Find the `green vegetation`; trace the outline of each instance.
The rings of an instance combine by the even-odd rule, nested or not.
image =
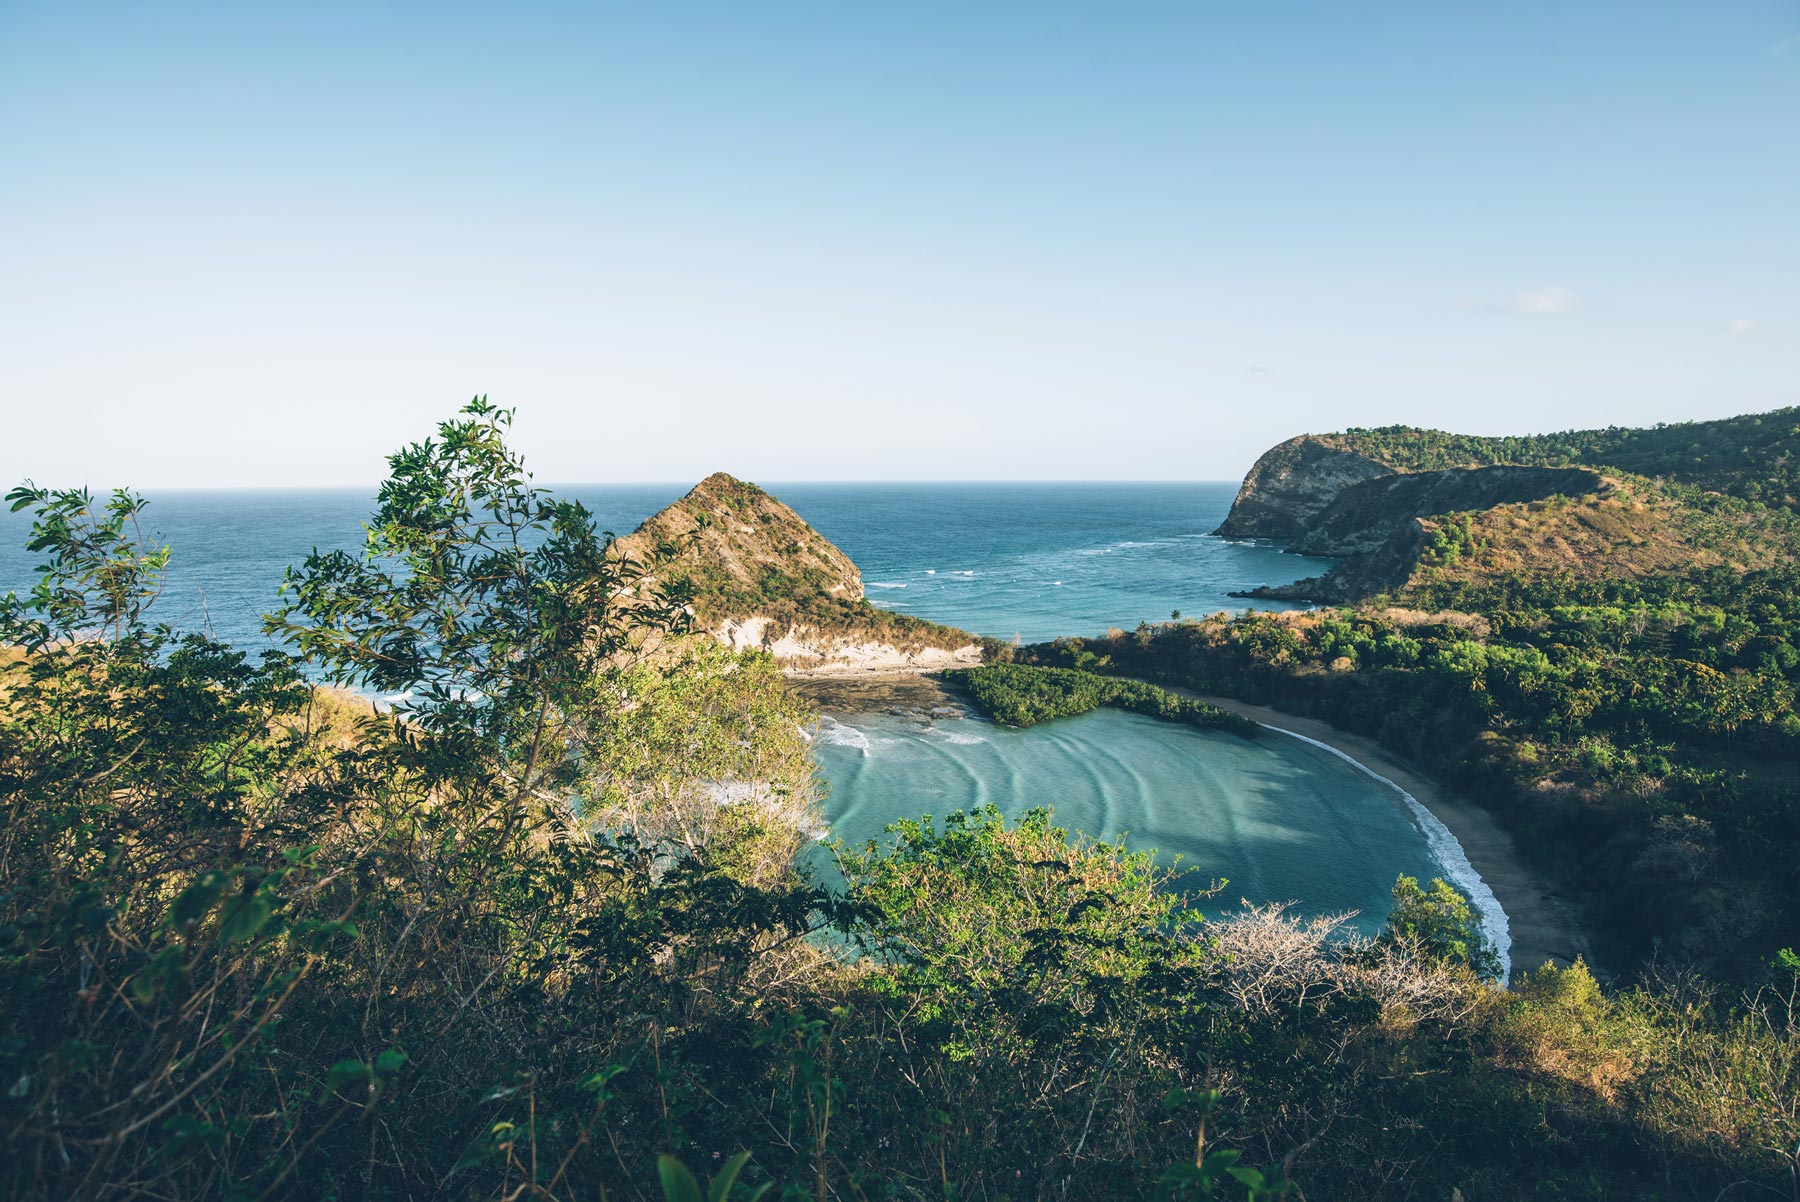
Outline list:
[[[1435,580],[1501,581],[1513,575],[1649,579],[1711,566],[1764,569],[1793,562],[1800,556],[1800,519],[1792,512],[1664,481],[1660,484],[1627,478],[1616,493],[1607,496],[1563,497],[1442,516],[1421,551],[1421,570],[1403,584],[1410,588]]]
[[[1519,845],[1588,902],[1611,963],[1626,967],[1651,954],[1713,972],[1744,973],[1765,962],[1800,920],[1800,718],[1793,712],[1800,683],[1800,573],[1715,571],[1641,581],[1514,578],[1480,588],[1463,583],[1424,587],[1406,596],[1413,610],[1372,606],[1142,627],[1135,633],[1020,648],[1019,660],[1141,677],[1269,704],[1374,737],[1484,800],[1520,836]]]
[[[627,558],[659,557],[664,590],[688,603],[701,626],[714,631],[727,622],[766,619],[765,639],[772,643],[790,632],[815,643],[822,639],[885,643],[907,652],[927,647],[954,650],[983,642],[977,636],[872,605],[863,598],[860,575],[853,563],[798,515],[757,486],[717,472],[617,544]]]
[[[149,620],[166,553],[132,537],[140,500],[21,488],[44,566],[37,591],[1,604],[0,794],[0,1189],[7,1198],[643,1200],[1387,1198],[1669,1198],[1792,1193],[1800,1117],[1800,959],[1778,952],[1748,993],[1681,976],[1608,992],[1579,964],[1497,990],[1468,903],[1440,883],[1398,882],[1394,921],[1372,942],[1345,937],[1340,920],[1266,907],[1205,919],[1198,895],[1150,853],[1070,835],[1039,810],[1009,825],[992,809],[898,823],[879,842],[838,850],[843,885],[827,890],[801,870],[817,793],[798,728],[806,721],[765,657],[692,642],[662,561],[618,554],[580,508],[535,491],[503,440],[509,415],[480,402],[394,458],[362,556],[314,555],[291,573],[288,606],[269,621],[295,651],[249,656]],[[1478,636],[1345,622],[1334,656],[1396,654],[1400,639],[1484,648]],[[1740,640],[1735,611],[1681,626],[1669,646],[1737,663],[1775,622]],[[379,713],[314,685],[317,678],[413,694],[404,713]],[[1658,628],[1586,613],[1557,621],[1603,644]],[[1252,622],[1239,632],[1277,645],[1278,627]]]
[[[1103,706],[1140,713],[1201,728],[1219,728],[1244,737],[1256,737],[1256,723],[1216,706],[1182,697],[1163,688],[1141,682],[1113,679],[1086,671],[1003,663],[946,672],[946,678],[964,688],[984,715],[1001,724],[1022,728],[1057,718],[1082,714]]]
[[[1799,407],[1712,421],[1665,424],[1647,428],[1616,427],[1533,436],[1483,437],[1402,426],[1350,430],[1324,438],[1333,445],[1363,454],[1401,472],[1499,464],[1546,466],[1582,465],[1608,467],[1639,476],[1664,479],[1768,505],[1800,510],[1800,411]]]

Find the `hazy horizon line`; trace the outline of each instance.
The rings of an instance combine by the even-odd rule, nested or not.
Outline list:
[[[871,487],[938,484],[1012,486],[1051,485],[1218,485],[1239,486],[1242,479],[1112,478],[983,478],[933,477],[865,479],[801,478],[760,481],[737,475],[737,479],[766,489],[794,485],[867,486]],[[91,484],[46,486],[56,488],[85,487],[97,492],[120,486],[141,493],[229,493],[334,492],[371,492],[380,488],[381,481],[351,484],[306,484],[134,485],[100,486]],[[665,486],[691,489],[707,476],[691,480],[659,479],[629,480],[556,480],[534,481],[538,486],[549,489],[603,487],[652,487]]]

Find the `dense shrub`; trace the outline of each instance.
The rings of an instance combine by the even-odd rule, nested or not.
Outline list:
[[[1082,670],[1003,663],[946,672],[946,678],[964,689],[984,715],[1008,726],[1028,727],[1044,721],[1086,713],[1101,707],[1117,708],[1202,728],[1220,728],[1245,737],[1256,737],[1257,724],[1233,712],[1141,682],[1115,679]]]

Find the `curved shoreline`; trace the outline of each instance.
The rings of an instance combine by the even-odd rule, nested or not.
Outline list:
[[[1443,786],[1373,740],[1340,729],[1322,721],[1185,688],[1162,685],[1174,692],[1238,713],[1267,728],[1316,745],[1347,760],[1352,766],[1395,789],[1413,810],[1414,819],[1451,878],[1459,877],[1454,859],[1463,859],[1475,880],[1453,879],[1487,915],[1486,900],[1504,915],[1510,967],[1523,974],[1549,961],[1565,967],[1580,955],[1593,967],[1590,945],[1570,903],[1556,893],[1541,875],[1523,861],[1511,836],[1488,811]],[[789,679],[818,704],[825,694],[842,706],[922,698],[894,696],[920,690],[942,690],[938,671],[903,669],[839,674],[824,679],[815,674],[789,672]],[[1450,840],[1455,854],[1445,855],[1444,839]]]
[[[1368,774],[1392,786],[1445,829],[1506,918],[1511,967],[1522,974],[1549,961],[1565,967],[1580,955],[1592,965],[1590,948],[1568,902],[1556,894],[1546,881],[1522,860],[1512,838],[1484,808],[1448,790],[1371,739],[1347,732],[1325,722],[1227,698],[1181,689],[1171,690],[1240,714],[1268,728],[1311,742],[1337,753]],[[1455,881],[1466,892],[1477,894],[1465,881]],[[1455,876],[1455,866],[1446,864],[1448,874]]]

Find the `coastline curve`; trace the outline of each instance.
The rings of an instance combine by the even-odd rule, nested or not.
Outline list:
[[[1500,965],[1500,984],[1511,982],[1512,944],[1510,919],[1491,887],[1471,862],[1461,842],[1450,829],[1415,796],[1393,779],[1378,772],[1343,750],[1327,742],[1266,722],[1258,721],[1258,726],[1296,739],[1336,756],[1371,778],[1393,790],[1406,805],[1433,855],[1443,866],[1450,882],[1470,898],[1471,903],[1481,918],[1484,934],[1494,949]]]

